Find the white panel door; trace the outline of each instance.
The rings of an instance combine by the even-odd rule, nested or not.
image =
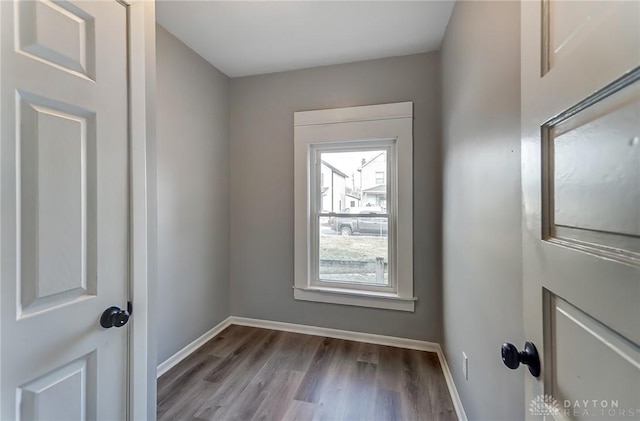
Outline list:
[[[128,295],[128,167],[127,30],[127,8],[116,1],[0,1],[1,50],[0,195],[1,334],[0,339],[1,419],[47,420],[126,419],[127,393],[127,327],[104,329],[99,323],[102,312],[110,306],[126,307]]]
[[[524,221],[523,243],[524,317],[526,338],[536,344],[542,360],[542,375],[537,379],[526,375],[526,416],[535,420],[549,414],[558,419],[640,419],[640,1],[573,1],[539,0],[522,2],[522,170]]]

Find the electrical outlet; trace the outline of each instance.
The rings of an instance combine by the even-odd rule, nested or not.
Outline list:
[[[465,352],[463,352],[463,373],[465,380],[469,381],[469,375],[468,371],[469,367],[469,361],[467,356]]]

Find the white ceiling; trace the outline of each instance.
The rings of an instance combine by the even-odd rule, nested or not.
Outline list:
[[[425,52],[439,49],[453,6],[453,1],[229,1],[161,0],[156,3],[157,19],[160,24],[221,71],[231,77],[252,75]]]

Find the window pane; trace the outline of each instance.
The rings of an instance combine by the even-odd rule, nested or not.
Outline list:
[[[388,272],[388,220],[387,216],[379,217],[360,217],[356,216],[350,217],[320,218],[319,255],[319,276],[321,280],[329,282],[339,282],[377,284],[384,286],[389,285]]]
[[[360,151],[340,152],[320,152],[321,170],[320,178],[321,182],[319,192],[320,198],[318,212],[345,212],[345,209],[351,209],[366,208],[371,211],[386,212],[387,180],[387,150],[364,150]]]

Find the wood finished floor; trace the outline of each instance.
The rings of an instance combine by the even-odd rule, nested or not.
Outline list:
[[[157,420],[418,420],[455,420],[456,416],[437,355],[432,353],[301,334],[232,325],[158,379]]]

